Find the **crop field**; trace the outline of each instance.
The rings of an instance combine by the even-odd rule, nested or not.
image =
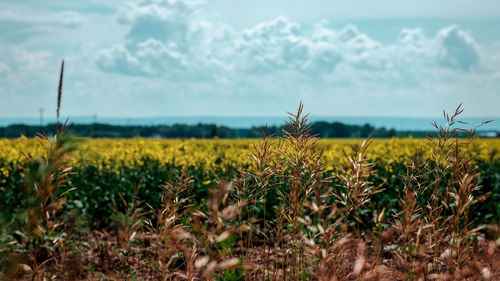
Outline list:
[[[451,127],[440,128],[440,135],[431,139],[320,139],[309,134],[305,119],[300,119],[300,112],[293,117],[283,138],[225,140],[101,139],[76,138],[62,132],[55,138],[36,138],[0,139],[0,210],[2,230],[0,234],[0,277],[39,280],[46,278],[73,280],[407,280],[443,280],[472,279],[498,280],[500,199],[500,140],[464,137]]]
[[[221,140],[198,140],[194,139],[182,140],[167,139],[161,140],[136,138],[134,139],[82,139],[78,141],[78,150],[72,153],[74,175],[66,188],[78,187],[69,197],[83,205],[95,201],[95,206],[85,206],[84,209],[109,209],[107,205],[118,198],[119,193],[125,196],[132,196],[134,186],[142,181],[142,196],[151,203],[159,203],[151,200],[150,193],[161,192],[161,185],[175,177],[174,171],[180,171],[187,163],[189,176],[193,177],[196,193],[203,197],[209,188],[222,179],[231,180],[240,169],[247,169],[253,165],[250,155],[253,147],[259,143],[259,139]],[[397,196],[402,184],[401,177],[406,171],[406,165],[420,150],[429,157],[432,152],[432,143],[425,139],[393,139],[374,139],[366,153],[367,160],[375,164],[376,173],[372,180],[384,187],[386,196],[379,205],[382,209],[389,201],[397,202]],[[26,158],[24,154],[39,155],[43,153],[43,148],[36,139],[22,138],[15,139],[0,139],[0,192],[7,194],[22,187],[22,171],[18,168]],[[471,144],[467,151],[474,158],[479,172],[483,174],[482,179],[487,186],[482,191],[488,190],[498,192],[498,178],[500,155],[500,139],[478,139]],[[324,148],[322,161],[329,176],[334,176],[343,165],[344,153],[350,150],[351,145],[359,145],[364,141],[360,139],[319,139],[319,146]],[[491,204],[491,211],[477,218],[484,219],[498,219],[500,215],[494,212],[495,208],[500,208],[500,202],[493,197],[488,200]],[[99,215],[95,218],[100,220],[106,218]],[[103,198],[95,197],[104,192]],[[12,202],[13,206],[18,206],[19,202]],[[8,199],[4,197],[4,208]]]

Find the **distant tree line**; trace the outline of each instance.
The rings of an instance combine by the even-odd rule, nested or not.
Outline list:
[[[264,127],[239,128],[232,128],[225,126],[218,126],[214,124],[204,124],[188,125],[184,124],[141,126],[133,125],[130,126],[95,123],[93,124],[70,124],[67,130],[75,135],[84,137],[109,138],[128,138],[132,137],[161,138],[244,138],[258,138]],[[427,136],[429,132],[417,131],[397,131],[394,129],[387,129],[383,127],[377,128],[369,124],[361,125],[349,125],[338,122],[326,122],[320,121],[311,124],[311,132],[318,135],[323,138],[367,138],[371,133],[373,138],[389,138],[394,136],[405,137],[411,135],[418,138]],[[54,135],[57,129],[57,124],[49,124],[44,126],[28,125],[10,125],[6,127],[0,127],[0,138],[16,138],[22,135],[29,137],[36,136],[39,132],[49,135]],[[268,135],[281,136],[284,126],[271,126],[267,128]]]

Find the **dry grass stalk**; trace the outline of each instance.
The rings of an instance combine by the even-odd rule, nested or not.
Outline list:
[[[419,152],[407,166],[406,173],[403,178],[403,195],[399,201],[401,212],[396,215],[396,220],[393,226],[396,231],[397,237],[397,254],[401,263],[400,265],[406,273],[406,278],[411,279],[421,275],[422,268],[418,264],[428,264],[428,257],[424,252],[425,247],[421,246],[425,242],[423,238],[431,226],[426,224],[424,217],[424,210],[418,200],[425,190],[426,186],[424,186],[426,163],[423,158],[423,154]]]
[[[306,124],[308,115],[302,115],[303,105],[301,102],[296,114],[289,113],[289,121],[286,122],[286,128],[283,132],[282,145],[276,152],[279,157],[278,168],[281,174],[280,176],[286,185],[286,190],[279,190],[278,193],[282,201],[278,215],[282,215],[287,225],[284,229],[290,227],[290,231],[283,236],[284,241],[279,241],[277,243],[286,242],[287,249],[287,267],[282,270],[288,270],[290,280],[296,280],[303,279],[307,270],[309,259],[305,250],[304,240],[302,239],[308,221],[304,219],[307,206],[311,204],[310,200],[315,191],[318,191],[324,183],[323,175],[325,170],[324,165],[321,159],[324,150],[319,147],[318,140],[316,136],[310,134],[310,125]],[[315,198],[320,202],[322,196],[318,194],[320,198]]]
[[[73,160],[71,153],[76,149],[74,140],[70,135],[65,134],[66,122],[53,137],[42,135],[37,136],[37,140],[43,148],[43,155],[36,157],[29,154],[25,154],[28,161],[24,171],[24,177],[25,191],[28,203],[25,229],[17,232],[19,235],[17,243],[17,247],[23,246],[26,250],[26,256],[20,258],[22,262],[19,266],[23,270],[29,272],[34,280],[38,280],[43,274],[42,268],[50,263],[60,268],[60,262],[66,254],[65,243],[69,237],[68,228],[64,223],[59,212],[66,202],[64,196],[76,188],[61,192],[70,178]],[[62,91],[63,67],[62,65],[59,83],[57,109],[57,113],[59,116],[60,102]],[[45,273],[53,276],[51,269],[47,269]]]
[[[274,226],[272,220],[268,220],[267,208],[268,209],[267,199],[269,195],[269,190],[276,187],[276,156],[276,152],[278,144],[272,141],[268,135],[267,126],[261,132],[261,140],[256,144],[252,146],[249,155],[252,165],[249,170],[240,169],[240,177],[234,181],[235,197],[238,200],[244,200],[248,203],[240,213],[240,224],[246,223],[250,230],[247,234],[240,236],[242,247],[246,261],[255,261],[259,260],[259,262],[247,266],[249,270],[246,274],[246,278],[258,279],[260,275],[264,279],[264,272],[272,272],[271,264],[273,263],[270,255],[272,248],[272,244],[271,239],[275,239],[273,231]],[[265,253],[264,258],[261,258],[261,252],[253,250],[255,243],[262,241]],[[256,210],[262,209],[262,220],[256,221]]]
[[[475,137],[476,128],[470,130],[457,127],[458,117],[463,111],[460,105],[451,116],[444,112],[444,116],[447,123],[445,127],[432,123],[437,130],[436,137],[428,139],[434,144],[431,154],[428,158],[424,158],[423,153],[417,154],[408,166],[407,173],[404,178],[403,198],[399,201],[402,209],[395,223],[395,228],[400,236],[398,254],[401,260],[399,266],[411,275],[406,277],[411,279],[428,275],[438,278],[444,278],[443,270],[452,275],[458,272],[460,268],[469,267],[470,245],[471,239],[477,235],[479,229],[472,229],[468,214],[473,206],[485,199],[487,194],[476,198],[475,193],[479,188],[479,174],[475,169],[475,164],[473,156],[467,154],[467,148]]]
[[[194,235],[199,250],[198,265],[197,269],[202,273],[202,277],[208,280],[212,280],[217,275],[223,274],[228,270],[237,270],[243,267],[242,261],[234,250],[236,245],[237,239],[241,233],[248,232],[250,227],[238,223],[238,218],[242,209],[247,203],[244,201],[230,202],[229,198],[229,194],[232,189],[232,183],[220,182],[218,188],[210,190],[210,197],[208,201],[207,212],[203,212],[199,210],[193,213],[193,225]]]
[[[61,131],[60,130],[60,111],[62,96],[63,83],[64,71],[64,60],[62,60],[61,65],[59,81],[58,87],[57,106],[56,114],[57,118],[57,132]]]
[[[165,192],[162,197],[162,208],[159,212],[155,212],[156,220],[156,225],[151,222],[147,222],[147,226],[154,234],[153,241],[155,249],[158,254],[157,266],[161,272],[162,280],[201,280],[212,280],[218,276],[223,276],[226,271],[236,271],[242,269],[244,265],[235,250],[236,240],[241,234],[249,230],[248,226],[239,224],[237,219],[242,209],[246,205],[246,201],[230,202],[231,183],[220,182],[219,188],[210,190],[210,198],[207,202],[206,211],[202,209],[195,209],[189,202],[190,197],[185,197],[186,193],[192,189],[192,178],[187,176],[187,163],[175,182],[168,183],[164,186]],[[180,217],[185,218],[182,224]]]
[[[141,229],[144,223],[144,217],[151,212],[143,210],[141,206],[145,201],[136,199],[140,191],[143,181],[141,180],[134,188],[132,200],[129,202],[120,194],[118,194],[122,204],[123,210],[120,209],[114,201],[113,207],[117,242],[124,249],[129,249],[131,243],[136,237],[138,233]]]
[[[193,180],[187,175],[188,167],[188,163],[186,163],[181,173],[174,182],[168,182],[163,186],[164,190],[161,198],[162,208],[158,211],[153,211],[156,221],[146,221],[146,226],[153,235],[152,240],[153,246],[158,255],[156,262],[163,280],[169,280],[175,277],[187,280],[194,280],[197,275],[195,265],[195,260],[197,253],[195,245],[191,247],[185,242],[194,240],[186,227],[180,223],[179,218],[187,214],[190,208],[189,201],[190,197],[184,197],[186,192],[190,190]],[[178,268],[175,263],[179,256],[183,256],[184,268]]]
[[[343,191],[335,194],[338,200],[338,203],[343,206],[342,212],[344,219],[344,231],[348,233],[348,228],[351,221],[355,221],[357,225],[356,230],[359,236],[360,226],[364,224],[363,220],[360,216],[360,208],[365,207],[371,203],[371,196],[383,191],[382,186],[376,186],[368,179],[377,172],[374,169],[374,164],[367,161],[366,154],[372,140],[369,138],[362,142],[361,146],[353,146],[351,154],[344,151],[344,167],[341,167],[340,171],[337,176],[341,180]]]

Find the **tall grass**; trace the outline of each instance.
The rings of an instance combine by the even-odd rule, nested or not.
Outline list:
[[[469,213],[477,204],[486,199],[488,193],[476,197],[476,192],[480,189],[479,180],[479,173],[475,170],[474,155],[467,154],[467,149],[476,136],[475,132],[477,128],[466,129],[456,126],[461,122],[457,119],[463,111],[460,104],[452,115],[443,113],[447,125],[443,126],[433,123],[438,135],[428,140],[433,144],[430,158],[424,159],[423,153],[417,154],[408,166],[407,173],[404,177],[405,181],[403,196],[400,202],[402,211],[395,223],[395,227],[399,235],[399,253],[403,260],[409,276],[421,278],[428,275],[441,276],[462,276],[470,261],[473,238],[477,236],[480,228],[473,229]],[[487,121],[478,126],[491,122]]]
[[[12,224],[13,238],[8,244],[10,251],[10,260],[15,261],[7,275],[11,279],[17,268],[27,272],[31,275],[31,280],[41,280],[49,277],[54,278],[57,271],[62,269],[68,257],[67,241],[71,235],[71,226],[66,223],[60,212],[66,202],[65,195],[75,189],[63,190],[69,180],[72,173],[72,158],[71,153],[76,150],[75,139],[70,135],[66,134],[66,122],[61,127],[59,123],[57,132],[53,137],[41,134],[36,138],[43,149],[43,154],[38,156],[24,154],[27,160],[24,168],[24,190],[27,202],[27,206]],[[61,65],[57,101],[57,113],[58,121],[62,95],[62,87],[64,60]]]

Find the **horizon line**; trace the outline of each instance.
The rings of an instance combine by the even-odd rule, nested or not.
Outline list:
[[[166,115],[144,116],[105,116],[95,115],[96,118],[113,119],[139,119],[162,118],[275,118],[288,117],[289,113],[285,113],[282,115]],[[308,113],[308,118],[379,118],[396,118],[419,119],[426,119],[435,118],[442,119],[444,115],[440,114],[433,116],[412,116],[390,115],[316,115]],[[464,116],[461,118],[472,118],[476,119],[483,118],[496,118],[500,119],[500,115],[496,116],[492,115],[475,115],[473,116]],[[0,119],[39,119],[39,116],[6,117],[0,116]],[[70,119],[73,118],[94,118],[94,115],[76,115],[74,116],[63,116]],[[44,116],[44,119],[57,119],[57,117]]]

